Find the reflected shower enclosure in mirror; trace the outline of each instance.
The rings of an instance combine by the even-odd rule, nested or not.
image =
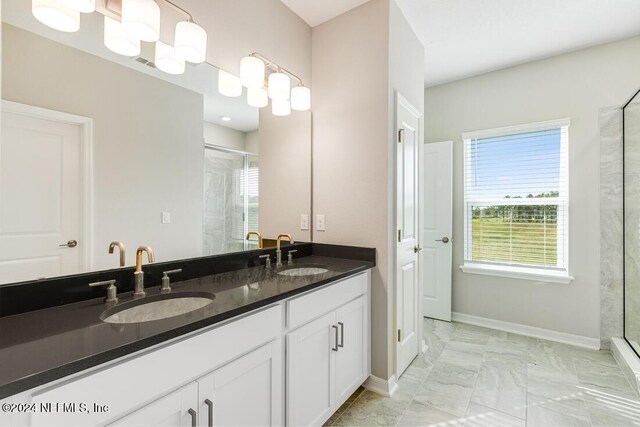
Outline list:
[[[109,254],[110,243],[117,241],[125,244],[125,265],[133,266],[137,246],[148,245],[154,249],[156,262],[184,259],[254,249],[257,245],[244,239],[248,231],[259,231],[267,238],[274,238],[280,233],[291,233],[296,241],[311,241],[310,230],[300,230],[300,214],[311,215],[311,113],[294,111],[290,117],[275,117],[268,107],[260,110],[247,105],[246,88],[241,97],[231,98],[217,93],[218,69],[210,64],[187,64],[184,75],[169,75],[153,67],[153,43],[143,43],[140,55],[131,58],[115,54],[105,47],[103,39],[104,18],[98,13],[83,15],[81,29],[76,33],[60,33],[41,24],[32,16],[30,0],[2,0],[2,130],[0,142],[0,284],[117,268],[120,264],[117,245]]]
[[[624,193],[624,334],[625,338],[637,354],[640,355],[640,91],[625,105],[623,112],[623,133]]]

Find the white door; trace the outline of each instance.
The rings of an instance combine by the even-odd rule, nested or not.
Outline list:
[[[287,420],[286,425],[297,426],[322,425],[333,413],[335,405],[335,388],[334,384],[335,368],[335,356],[338,351],[338,334],[339,330],[334,311],[306,325],[287,335]]]
[[[447,321],[451,321],[451,290],[452,254],[452,141],[424,144],[424,175],[422,197],[424,201],[421,214],[422,223],[421,238],[423,249],[420,260],[423,301],[423,316]]]
[[[220,426],[261,426],[282,425],[282,404],[281,394],[282,362],[281,358],[282,348],[281,339],[260,348],[221,368],[197,381],[199,386],[199,425],[204,427],[213,425]]]
[[[418,354],[419,338],[419,313],[418,264],[419,238],[418,211],[419,205],[418,176],[421,144],[420,140],[420,113],[401,96],[397,94],[396,110],[397,122],[397,166],[396,170],[397,192],[397,233],[396,288],[398,340],[397,351],[397,375],[400,376]]]
[[[338,351],[336,353],[336,367],[335,371],[336,393],[336,408],[347,400],[350,396],[367,378],[366,325],[367,320],[365,307],[366,297],[361,297],[336,310],[336,318],[339,331]]]
[[[189,427],[197,424],[198,385],[194,382],[155,401],[110,425],[112,427],[146,426]]]
[[[77,273],[83,270],[84,244],[81,234],[82,214],[81,203],[83,165],[82,154],[82,126],[30,114],[30,107],[4,102],[2,116],[2,131],[0,137],[0,283],[4,283]]]

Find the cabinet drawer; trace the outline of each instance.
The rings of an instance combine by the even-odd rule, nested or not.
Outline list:
[[[338,283],[332,284],[324,288],[291,300],[287,302],[287,328],[293,329],[337,308],[347,302],[367,292],[368,284],[368,273],[363,273],[356,276],[348,278]]]
[[[244,353],[279,336],[281,329],[281,306],[276,306],[216,328],[171,344],[164,347],[91,373],[85,376],[37,393],[32,396],[32,402],[78,402],[95,403],[109,406],[109,413],[74,414],[70,413],[35,413],[31,419],[31,425],[92,425],[103,424],[118,418],[187,383]]]

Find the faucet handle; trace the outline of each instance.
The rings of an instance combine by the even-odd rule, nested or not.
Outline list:
[[[298,252],[298,250],[291,250],[287,252],[288,260],[288,265],[292,265],[293,263],[293,254]]]
[[[173,269],[175,270],[164,271],[161,280],[161,287],[160,289],[161,293],[167,293],[171,291],[170,283],[170,279],[169,275],[172,274],[181,273],[183,269]]]
[[[268,270],[272,269],[271,268],[271,261],[270,254],[267,254],[259,256],[259,259],[264,259],[266,260],[265,264],[265,268]]]
[[[116,280],[109,280],[105,281],[101,281],[88,284],[91,287],[107,286],[107,296],[105,299],[105,303],[117,303],[118,300],[117,295]]]

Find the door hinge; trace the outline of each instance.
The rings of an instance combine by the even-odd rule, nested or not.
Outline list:
[[[398,130],[398,143],[402,143],[403,139],[403,137],[404,129],[402,128]]]
[[[398,329],[397,334],[398,343],[399,342],[403,341],[402,340],[402,336],[401,329]]]
[[[399,229],[398,232],[398,242],[400,243],[402,240],[401,233],[401,229]]]

